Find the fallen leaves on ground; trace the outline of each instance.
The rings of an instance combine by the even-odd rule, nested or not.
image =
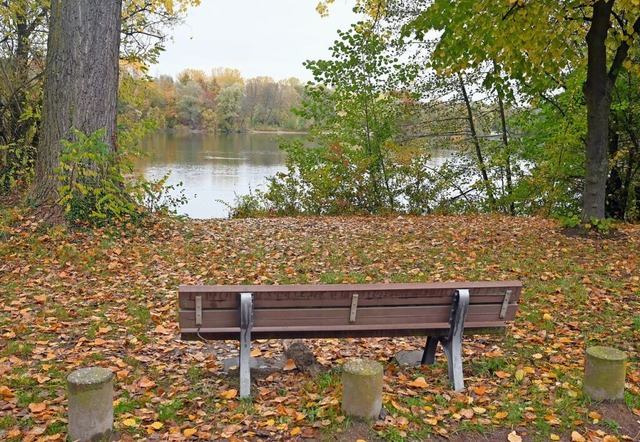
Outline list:
[[[341,390],[337,368],[352,356],[389,362],[398,351],[423,348],[422,337],[330,340],[307,340],[320,363],[333,370],[315,380],[288,363],[285,370],[255,381],[253,402],[239,399],[237,378],[223,375],[221,360],[237,353],[237,342],[181,342],[177,325],[177,287],[181,284],[244,284],[335,283],[522,279],[525,288],[518,315],[505,336],[475,336],[464,339],[465,392],[452,392],[448,386],[447,368],[439,351],[436,365],[412,368],[386,364],[384,402],[389,414],[373,424],[378,436],[420,438],[435,434],[447,437],[469,428],[519,428],[508,436],[510,441],[545,430],[550,440],[626,440],[637,435],[615,434],[580,393],[586,345],[609,345],[625,351],[629,359],[627,386],[632,411],[640,414],[640,370],[637,363],[640,338],[640,226],[622,225],[614,238],[564,236],[553,220],[491,216],[459,216],[263,219],[194,221],[160,220],[145,227],[123,226],[119,233],[107,230],[71,231],[60,227],[48,228],[16,209],[0,221],[0,285],[4,298],[0,312],[0,440],[62,440],[66,429],[66,376],[78,367],[103,366],[115,372],[115,430],[131,439],[144,440],[152,436],[166,440],[226,438],[230,440],[283,440],[320,437],[322,433],[341,431],[348,422],[340,411]],[[253,342],[252,355],[275,358],[283,353],[280,341]]]

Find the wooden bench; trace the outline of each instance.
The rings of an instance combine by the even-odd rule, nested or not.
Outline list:
[[[362,284],[260,286],[179,286],[179,322],[182,340],[212,339],[217,340],[240,339],[240,396],[245,397],[250,395],[250,377],[249,360],[251,339],[375,337],[428,336],[421,364],[433,364],[438,341],[442,344],[448,363],[449,378],[455,391],[464,389],[462,363],[462,334],[481,334],[505,329],[507,321],[514,319],[522,287],[519,281],[490,282]]]

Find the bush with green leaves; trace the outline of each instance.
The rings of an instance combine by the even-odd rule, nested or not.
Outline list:
[[[63,140],[59,165],[56,172],[59,181],[58,192],[59,196],[58,203],[62,208],[67,219],[70,223],[85,222],[96,225],[101,225],[119,221],[140,219],[147,212],[175,213],[174,207],[186,202],[184,195],[170,196],[174,186],[166,186],[168,175],[156,181],[149,181],[142,179],[125,179],[125,174],[133,175],[134,169],[132,158],[138,153],[137,149],[122,147],[115,150],[104,141],[105,130],[101,129],[89,135],[73,129],[74,141]]]
[[[122,174],[122,168],[127,160],[125,156],[104,142],[105,131],[101,129],[87,136],[80,131],[73,129],[75,141],[62,140],[62,148],[59,165],[56,171],[60,183],[58,189],[59,197],[58,204],[63,208],[65,215],[70,222],[87,221],[92,223],[99,224],[114,220],[119,221],[137,214],[138,208],[127,189],[128,185]]]

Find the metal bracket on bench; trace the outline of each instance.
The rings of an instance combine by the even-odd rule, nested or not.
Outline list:
[[[506,316],[512,292],[511,290],[507,290],[503,301],[499,317],[500,319],[504,319]]]
[[[349,322],[351,323],[355,323],[356,321],[357,308],[359,295],[357,293],[353,293],[355,294],[352,294],[352,298],[350,312],[350,317]]]
[[[203,324],[202,307],[202,297],[201,295],[197,295],[196,297],[195,295],[195,325],[198,326],[202,326]]]
[[[250,396],[251,385],[250,374],[251,331],[253,326],[253,293],[240,293],[240,354],[239,363],[240,385],[240,397],[242,398]]]
[[[433,364],[435,360],[435,352],[439,341],[441,343],[448,362],[448,369],[450,382],[452,383],[455,391],[459,391],[464,389],[463,373],[462,366],[462,336],[469,303],[470,294],[468,289],[460,289],[455,292],[449,321],[450,327],[448,336],[429,336],[427,339],[422,360],[422,364]]]

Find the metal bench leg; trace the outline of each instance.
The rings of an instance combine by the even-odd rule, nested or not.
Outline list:
[[[465,289],[459,289],[456,293],[450,321],[451,325],[449,336],[441,340],[448,363],[448,369],[450,381],[453,385],[455,392],[464,389],[462,358],[462,341],[463,331],[469,303],[469,290]]]
[[[435,354],[437,347],[439,341],[440,343],[440,337],[434,336],[428,336],[425,346],[423,356],[421,361],[421,365],[432,365],[435,361]]]
[[[239,374],[240,376],[240,397],[242,398],[250,396],[251,392],[250,365],[251,339],[251,331],[253,324],[253,297],[252,293],[240,293],[240,328],[241,326],[240,343]]]

